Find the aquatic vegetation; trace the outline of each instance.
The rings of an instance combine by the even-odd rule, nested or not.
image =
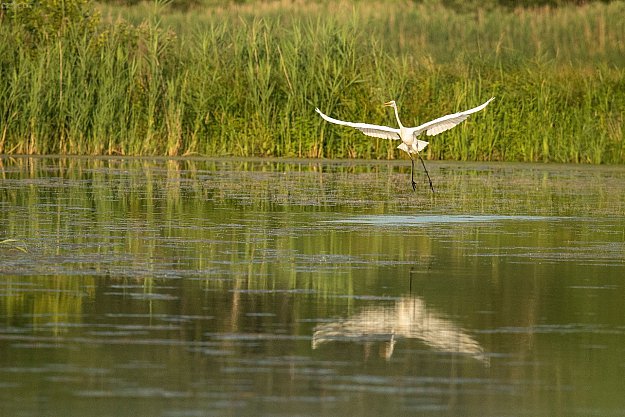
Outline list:
[[[25,253],[29,252],[28,251],[24,243],[16,239],[2,239],[4,240],[0,240],[0,249],[16,250]]]
[[[0,153],[38,154],[211,155],[362,158],[399,158],[399,152],[388,140],[365,140],[357,133],[339,132],[324,125],[313,111],[317,105],[340,119],[390,124],[393,118],[380,105],[393,98],[402,106],[406,122],[416,125],[444,113],[458,111],[494,95],[497,99],[479,121],[436,137],[424,156],[431,159],[624,163],[625,54],[622,41],[625,31],[621,22],[625,4],[621,1],[552,8],[515,9],[498,7],[457,12],[438,3],[370,4],[366,2],[297,3],[279,2],[197,6],[186,13],[160,4],[117,8],[102,6],[75,30],[70,26],[59,36],[45,35],[35,44],[22,43],[24,27],[5,16],[0,25],[0,72]]]

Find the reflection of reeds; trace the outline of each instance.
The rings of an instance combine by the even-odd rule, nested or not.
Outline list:
[[[566,242],[580,242],[579,249],[567,251],[570,256],[592,256],[594,261],[623,262],[621,246],[604,246],[614,240],[614,228],[598,230],[592,222],[572,220],[554,236],[553,221],[532,220],[531,225],[504,221],[487,233],[478,225],[468,223],[432,226],[378,227],[325,222],[338,217],[367,214],[420,213],[433,210],[453,214],[484,213],[516,216],[520,214],[588,218],[588,213],[619,222],[625,214],[621,190],[625,173],[621,168],[583,166],[431,163],[441,185],[434,207],[429,205],[431,196],[418,197],[405,189],[406,164],[392,161],[350,162],[225,159],[206,160],[196,159],[68,158],[0,157],[0,237],[20,240],[28,249],[28,254],[0,246],[0,272],[5,296],[0,296],[0,312],[9,309],[29,310],[32,302],[56,313],[59,322],[72,319],[103,279],[125,280],[143,287],[145,299],[157,304],[159,283],[180,286],[194,301],[205,291],[231,289],[236,299],[247,290],[290,290],[306,296],[287,297],[286,313],[306,308],[301,300],[315,299],[315,310],[306,317],[330,317],[339,301],[336,295],[353,295],[363,285],[379,285],[393,271],[406,272],[413,266],[421,270],[427,262],[444,255],[452,269],[473,268],[478,255],[491,253],[493,284],[505,276],[506,256],[515,256],[519,263],[512,267],[529,275],[552,274],[553,262],[536,262],[538,256],[547,261],[562,255],[552,249]],[[462,330],[441,315],[422,305],[424,319],[416,324],[399,323],[405,336],[417,325]],[[412,307],[419,311],[419,301],[406,300],[383,312],[387,320],[410,316]],[[11,290],[24,281],[49,289],[28,300],[27,292]],[[501,302],[512,303],[519,295],[510,291]],[[392,276],[392,289],[408,286]],[[526,261],[525,246],[534,254]],[[474,302],[459,296],[454,302]],[[422,337],[434,337],[423,330]],[[462,337],[462,345],[471,345]]]
[[[6,320],[4,324],[9,327],[23,325],[23,320],[28,320],[30,325],[35,329],[46,326],[49,331],[56,334],[67,328],[66,323],[81,322],[84,306],[94,295],[95,287],[95,281],[93,277],[75,276],[50,276],[40,275],[26,276],[20,275],[16,277],[11,276],[11,271],[4,270],[5,276],[0,291],[0,312]]]
[[[377,270],[368,267],[371,263],[400,268],[425,262],[441,250],[440,233],[453,233],[452,245],[455,262],[469,262],[480,244],[493,249],[517,242],[518,223],[497,225],[503,233],[483,234],[478,226],[468,224],[434,228],[406,226],[408,233],[398,236],[394,231],[354,225],[332,226],[324,220],[351,214],[417,213],[430,210],[429,199],[421,200],[405,190],[405,174],[397,170],[410,167],[396,162],[338,163],[315,161],[300,162],[232,159],[218,160],[181,159],[167,160],[112,158],[14,158],[0,159],[0,202],[0,237],[18,239],[28,248],[28,255],[0,247],[0,272],[11,275],[9,257],[23,260],[33,274],[89,271],[92,275],[147,280],[180,275],[202,281],[205,288],[263,289],[268,288],[310,289],[322,300],[333,294],[352,294],[358,282],[378,279]],[[620,191],[624,174],[615,168],[578,168],[544,165],[523,169],[502,165],[432,163],[442,190],[436,201],[436,210],[444,210],[450,214],[482,213],[577,216],[593,213],[621,219],[625,211]],[[553,243],[548,221],[532,221],[531,244],[546,251]],[[592,242],[603,237],[582,222],[567,239]],[[580,181],[587,183],[590,177],[594,186],[580,189]]]
[[[428,156],[434,159],[602,162],[624,162],[622,103],[624,68],[622,3],[524,10],[495,9],[473,13],[456,13],[437,4],[395,3],[391,6],[365,2],[294,3],[283,1],[196,10],[188,14],[175,13],[158,15],[144,5],[122,12],[138,26],[119,22],[111,9],[104,9],[106,30],[92,39],[68,30],[66,38],[26,51],[7,24],[0,25],[0,65],[11,70],[0,76],[0,153],[49,153],[179,155],[185,154],[396,158],[399,154],[389,142],[363,138],[359,133],[333,129],[320,122],[313,110],[316,105],[338,118],[393,123],[392,116],[378,105],[392,98],[399,102],[406,121],[416,124],[445,113],[472,106],[493,95],[499,98],[478,120],[436,138],[428,149]]]
[[[321,242],[294,229],[301,214],[330,211],[359,212],[364,209],[371,214],[403,211],[408,207],[414,208],[414,195],[405,192],[405,173],[397,172],[403,168],[409,171],[409,165],[387,162],[343,164],[257,160],[204,161],[189,159],[158,161],[143,159],[61,159],[16,158],[4,159],[0,174],[4,181],[0,189],[0,200],[11,208],[0,211],[0,237],[18,239],[31,249],[32,241],[47,235],[51,249],[61,236],[76,244],[88,246],[92,238],[98,242],[97,251],[111,250],[142,255],[142,261],[169,249],[158,242],[168,238],[175,252],[177,241],[184,241],[190,253],[197,253],[198,269],[215,267],[209,260],[224,250],[225,242],[233,241],[227,252],[234,254],[271,254],[271,250],[289,254],[293,249],[293,236],[307,247],[298,249],[307,254],[336,253],[335,242],[325,239]],[[487,207],[486,213],[542,215],[585,215],[589,212],[612,216],[622,216],[625,208],[618,192],[623,177],[607,171],[593,171],[593,186],[579,191],[579,174],[561,166],[542,166],[538,169],[515,170],[511,167],[495,165],[463,166],[432,164],[444,193],[436,203],[450,214],[480,213]],[[262,231],[275,226],[276,219],[271,216],[257,216],[257,212],[282,212],[284,234],[266,237]],[[369,237],[366,244],[382,248],[392,244],[398,253],[410,253],[410,247],[396,247],[402,240],[393,243],[378,235]],[[426,236],[415,236],[420,254],[427,257],[432,249]],[[536,205],[535,201],[551,201],[556,199],[557,205]],[[421,201],[419,210],[428,209],[427,201]],[[87,224],[93,233],[83,233]]]
[[[398,299],[391,306],[379,306],[365,308],[357,314],[345,319],[319,325],[315,329],[312,342],[313,349],[317,348],[322,344],[334,341],[384,342],[389,345],[384,352],[387,359],[392,356],[395,343],[402,339],[417,339],[424,343],[437,352],[462,354],[471,356],[481,361],[487,361],[480,344],[463,329],[453,322],[427,306],[420,297]]]
[[[15,250],[25,253],[29,252],[25,244],[19,240],[15,239],[3,239],[5,240],[0,240],[0,249]]]

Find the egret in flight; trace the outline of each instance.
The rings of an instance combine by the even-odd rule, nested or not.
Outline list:
[[[394,128],[383,126],[364,123],[356,123],[343,121],[332,118],[324,114],[318,108],[314,109],[320,114],[322,118],[331,123],[352,127],[357,129],[368,136],[379,138],[403,141],[397,148],[407,152],[411,160],[411,181],[412,187],[416,192],[416,184],[414,180],[414,153],[418,156],[421,161],[429,182],[430,187],[434,193],[434,190],[431,179],[420,154],[421,151],[426,148],[429,142],[417,139],[420,134],[425,132],[427,136],[433,136],[452,128],[468,118],[468,116],[485,108],[494,98],[494,96],[479,106],[468,110],[446,115],[433,120],[416,127],[404,127],[399,118],[397,105],[395,101],[390,101],[383,104],[394,109],[395,115],[399,128]]]

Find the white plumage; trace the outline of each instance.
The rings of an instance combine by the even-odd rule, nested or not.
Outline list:
[[[399,118],[397,106],[395,101],[389,101],[383,105],[393,107],[399,128],[394,128],[385,126],[363,123],[357,123],[338,120],[328,116],[323,113],[317,108],[315,109],[321,116],[325,120],[334,124],[352,127],[357,129],[368,136],[385,139],[402,141],[398,148],[408,153],[412,161],[413,170],[411,175],[412,181],[412,186],[416,191],[416,184],[414,181],[414,160],[412,155],[416,154],[420,157],[420,153],[430,143],[416,138],[424,132],[429,136],[433,136],[450,129],[454,127],[468,118],[468,116],[485,108],[494,98],[494,96],[484,103],[474,108],[464,111],[446,115],[425,123],[416,127],[404,127]],[[421,160],[425,170],[425,165],[422,159]],[[433,190],[432,184],[430,179],[430,186]],[[426,172],[429,180],[429,175],[426,168]]]

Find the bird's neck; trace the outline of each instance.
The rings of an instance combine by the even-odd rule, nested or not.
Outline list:
[[[397,106],[393,106],[394,111],[396,118],[397,121],[400,128],[402,128],[404,127],[401,122],[399,117],[398,112]]]

